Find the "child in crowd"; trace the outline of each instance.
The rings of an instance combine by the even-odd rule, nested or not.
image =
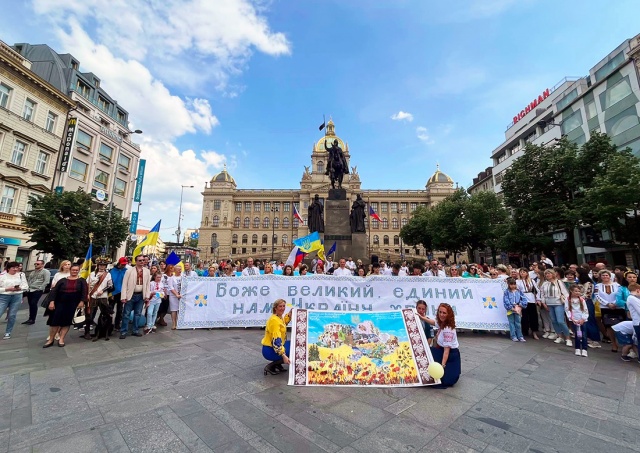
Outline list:
[[[162,282],[162,273],[158,272],[153,275],[153,279],[150,283],[150,298],[147,304],[147,312],[146,316],[147,324],[144,330],[145,335],[150,333],[156,329],[155,322],[159,307],[165,294],[165,287]]]
[[[621,359],[626,362],[633,360],[628,355],[629,351],[633,349],[638,355],[638,349],[634,343],[637,342],[637,338],[634,340],[635,333],[633,323],[632,321],[623,321],[611,326],[611,327],[615,334],[619,346],[622,346]]]
[[[581,296],[582,290],[581,285],[571,284],[569,288],[570,295],[565,304],[565,311],[567,318],[572,322],[574,335],[575,349],[575,355],[584,357],[588,357],[587,350],[588,346],[587,342],[586,323],[589,317],[588,310],[585,299]]]
[[[422,318],[426,318],[427,310],[427,303],[423,300],[418,300],[416,303],[416,310],[420,316],[423,329],[425,333],[425,336],[429,345],[432,346],[433,332],[433,326]]]
[[[637,339],[640,339],[640,284],[636,283],[630,283],[628,287],[629,295],[626,302],[629,313],[632,320],[632,325]],[[640,354],[637,361],[640,363]]]
[[[524,293],[517,287],[517,281],[510,277],[505,280],[509,288],[504,293],[504,306],[507,311],[507,315],[509,322],[510,333],[512,341],[517,342],[515,341],[525,342],[521,327],[521,323],[522,309],[527,306],[527,299]]]

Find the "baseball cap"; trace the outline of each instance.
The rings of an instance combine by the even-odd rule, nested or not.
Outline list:
[[[126,257],[122,257],[118,260],[118,264],[123,265],[129,264],[128,263],[128,259]]]

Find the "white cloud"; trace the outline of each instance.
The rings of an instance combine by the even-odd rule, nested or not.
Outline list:
[[[412,122],[414,118],[412,114],[407,112],[401,111],[399,111],[399,112],[392,115],[390,119],[397,121],[405,121]]]
[[[429,145],[434,143],[434,141],[429,134],[428,129],[422,126],[418,126],[416,129],[416,135],[418,139],[424,143]]]
[[[111,0],[107,6],[103,0],[34,0],[34,9],[37,14],[45,15],[60,27],[64,27],[70,19],[75,19],[86,29],[94,29],[98,42],[107,43],[115,54],[124,58],[147,62],[154,72],[169,80],[166,75],[173,74],[176,85],[207,88],[207,80],[214,80],[216,88],[225,89],[229,76],[241,72],[255,49],[263,53],[274,56],[291,54],[291,46],[286,36],[280,32],[273,32],[263,14],[266,9],[262,3],[255,0],[164,0],[151,2],[147,0]]]

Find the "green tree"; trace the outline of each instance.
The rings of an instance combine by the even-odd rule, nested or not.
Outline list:
[[[122,243],[128,238],[129,221],[113,210],[110,216],[107,207],[94,212],[94,224],[92,230],[94,234],[93,241],[94,245],[98,251],[105,247],[108,238],[109,246],[109,252],[112,252],[119,248]]]
[[[414,212],[410,220],[400,231],[400,235],[404,243],[411,246],[422,245],[426,250],[431,251],[432,249],[432,239],[430,223],[431,221],[433,211],[429,208],[425,206],[419,206]]]

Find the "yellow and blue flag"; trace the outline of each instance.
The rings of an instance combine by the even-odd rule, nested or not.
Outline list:
[[[135,261],[136,257],[141,254],[144,247],[147,246],[155,246],[157,243],[160,227],[161,221],[159,221],[149,232],[143,240],[138,244],[133,253],[133,260]]]
[[[296,239],[292,242],[304,253],[309,253],[316,250],[320,250],[324,251],[324,247],[321,241],[319,233],[317,231],[301,238]]]
[[[92,264],[92,244],[90,243],[85,259],[80,270],[79,276],[82,278],[87,279],[89,276],[91,272]]]

